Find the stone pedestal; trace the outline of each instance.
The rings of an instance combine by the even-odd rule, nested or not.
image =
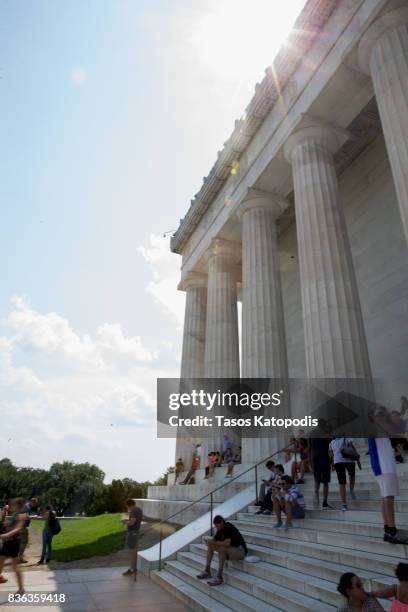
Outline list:
[[[359,48],[359,59],[362,69],[371,75],[374,87],[388,153],[392,169],[405,235],[408,243],[408,6],[386,13],[372,24],[361,40]]]
[[[207,302],[207,278],[205,274],[191,273],[179,284],[179,289],[186,291],[185,315],[184,323],[181,368],[181,378],[204,378],[204,372],[205,335]],[[181,457],[188,471],[191,464],[193,449],[195,444],[202,441],[192,438],[179,438],[176,444],[176,461]]]
[[[308,378],[371,378],[369,361],[362,315],[350,247],[342,208],[339,197],[336,175],[333,160],[333,153],[339,146],[339,134],[333,129],[312,124],[296,132],[290,137],[285,146],[285,155],[292,164],[293,171],[301,288],[305,338],[307,374]]]
[[[240,206],[239,213],[242,219],[242,248],[243,270],[242,305],[242,378],[287,378],[287,358],[279,267],[276,218],[287,206],[287,202],[278,196],[250,188],[246,197]],[[275,438],[242,439],[242,454],[244,462],[255,462],[267,457],[277,450],[283,439]]]

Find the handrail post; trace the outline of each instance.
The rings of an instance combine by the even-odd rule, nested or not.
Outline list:
[[[162,567],[162,546],[163,532],[162,528],[160,528],[160,532],[159,549],[159,565],[158,570],[161,571]]]
[[[213,492],[211,492],[210,495],[210,521],[211,525],[210,528],[211,536],[213,536]]]
[[[256,502],[257,505],[259,500],[258,495],[258,466],[256,463],[255,468],[255,485],[256,491],[255,490]]]

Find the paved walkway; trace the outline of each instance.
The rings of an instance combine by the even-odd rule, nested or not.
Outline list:
[[[165,590],[143,575],[138,575],[136,583],[132,578],[122,577],[122,571],[127,568],[111,568],[77,569],[51,571],[47,572],[29,571],[24,572],[26,594],[58,592],[66,595],[66,603],[42,605],[18,604],[7,604],[8,593],[16,593],[16,584],[14,574],[8,572],[4,575],[9,579],[8,583],[0,585],[0,611],[11,608],[19,608],[24,612],[43,610],[49,612],[85,612],[102,610],[106,612],[129,612],[133,611],[142,612],[186,612],[190,610]]]

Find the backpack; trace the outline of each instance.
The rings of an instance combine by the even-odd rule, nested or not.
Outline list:
[[[360,455],[358,453],[355,449],[353,444],[351,443],[346,443],[346,439],[344,436],[343,441],[343,443],[341,449],[341,454],[343,458],[348,460],[351,461],[357,461],[360,459]]]
[[[52,527],[50,524],[50,530],[52,535],[58,535],[61,531],[62,530],[60,522],[58,519],[55,519],[55,520],[52,525]]]

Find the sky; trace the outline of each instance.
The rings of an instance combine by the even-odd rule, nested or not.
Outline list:
[[[233,128],[234,121],[240,117],[301,8],[305,0],[81,0],[0,0],[0,114],[1,118],[0,183],[1,228],[0,251],[0,457],[8,457],[16,464],[43,468],[62,460],[94,462],[106,472],[106,483],[113,478],[157,479],[174,460],[174,440],[156,439],[156,378],[179,376],[184,298],[177,290],[181,258],[170,253],[167,232],[175,230]]]

